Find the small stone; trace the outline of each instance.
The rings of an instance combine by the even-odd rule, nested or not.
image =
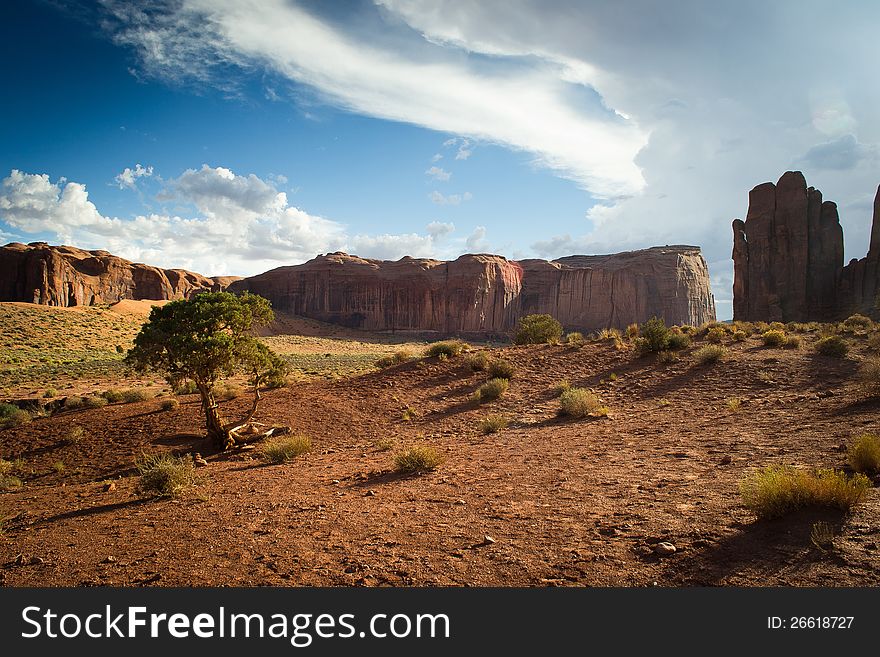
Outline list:
[[[676,547],[671,543],[665,541],[656,544],[653,548],[655,553],[659,556],[669,556],[673,554],[677,551]]]
[[[719,462],[719,465],[728,465],[732,463],[732,457],[729,455],[725,455],[727,456],[722,457]]]
[[[340,484],[340,480],[336,479],[335,479],[330,482],[335,485],[336,485]]]
[[[462,499],[459,499],[454,502],[455,505],[465,505],[466,503],[466,501]]]
[[[44,563],[44,559],[41,559],[43,558],[36,556],[32,556],[29,562],[32,565],[39,565]]]
[[[372,490],[368,490],[365,494],[364,496],[366,497],[370,497],[375,496],[376,492]]]
[[[208,462],[202,457],[200,453],[195,453],[193,460],[194,464],[198,467],[204,467],[208,465]]]
[[[118,560],[113,556],[111,555],[104,559],[103,563],[114,563]]]
[[[496,539],[488,535],[485,535],[483,540],[485,544],[492,544],[496,543]]]
[[[108,482],[104,484],[103,488],[103,492],[108,492],[112,491],[116,489],[116,485],[115,482]]]

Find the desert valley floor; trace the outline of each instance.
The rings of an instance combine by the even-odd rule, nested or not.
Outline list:
[[[0,583],[7,586],[261,586],[330,585],[399,586],[654,586],[729,585],[870,586],[880,585],[880,495],[874,487],[852,513],[804,512],[778,520],[758,520],[743,505],[737,488],[745,473],[772,463],[846,469],[846,442],[859,433],[880,431],[880,399],[864,395],[854,377],[868,350],[866,335],[850,334],[851,354],[844,360],[815,355],[809,346],[818,335],[805,333],[800,350],[765,348],[757,338],[725,342],[726,354],[717,364],[699,365],[693,356],[701,338],[666,365],[607,340],[583,344],[492,347],[492,352],[516,365],[507,394],[482,406],[469,398],[487,374],[473,371],[463,358],[422,358],[383,369],[337,378],[307,377],[266,393],[256,420],[287,425],[312,439],[312,451],[282,465],[269,465],[254,451],[215,452],[206,439],[197,395],[182,395],[177,409],[161,410],[160,399],[66,411],[0,430],[0,457],[26,463],[22,487],[0,492]],[[143,452],[201,453],[208,461],[194,490],[177,499],[139,496],[134,461]],[[577,419],[559,417],[555,385],[562,380],[594,390],[609,409],[608,417]],[[404,477],[393,470],[394,451],[417,442],[435,447],[445,460],[432,472]],[[809,539],[816,520],[831,522],[836,532],[833,549],[819,550]],[[489,413],[505,415],[510,426],[496,434],[483,435],[476,425]],[[653,548],[660,541],[675,545],[676,553],[660,557]],[[223,403],[231,409],[247,407],[248,397]],[[80,440],[67,439],[73,426],[82,427]]]

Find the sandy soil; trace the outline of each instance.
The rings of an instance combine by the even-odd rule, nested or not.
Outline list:
[[[462,359],[416,361],[355,378],[301,383],[268,393],[258,415],[263,422],[288,424],[313,438],[313,451],[285,465],[268,465],[253,452],[213,454],[204,440],[197,398],[185,396],[178,410],[159,411],[159,400],[64,413],[0,432],[3,459],[24,458],[29,472],[23,488],[0,494],[0,581],[7,586],[374,585],[676,586],[721,585],[872,586],[880,584],[880,496],[875,488],[853,514],[805,513],[779,521],[759,521],[741,505],[737,485],[747,471],[775,462],[814,467],[847,467],[842,444],[861,431],[880,431],[880,400],[866,398],[852,381],[865,347],[844,361],[814,356],[806,343],[800,351],[765,349],[754,339],[728,345],[729,357],[716,365],[697,366],[688,350],[678,362],[666,366],[607,345],[510,347],[496,351],[518,367],[508,394],[481,407],[468,399],[487,375],[469,370]],[[198,470],[203,480],[191,495],[176,500],[139,497],[132,465],[138,453],[163,450],[203,453],[210,464]],[[553,387],[561,379],[594,389],[612,411],[607,419],[559,419]],[[446,460],[432,473],[405,477],[392,472],[394,451],[419,442],[437,447]],[[838,532],[833,551],[823,553],[810,543],[810,529],[819,518],[831,522]],[[511,425],[500,433],[484,437],[476,423],[489,412],[505,414]],[[652,548],[659,540],[675,544],[676,554],[659,558]],[[79,442],[66,438],[74,425],[85,429]],[[376,445],[391,438],[396,447],[385,451]],[[230,401],[231,411],[248,403],[244,398]],[[727,406],[732,397],[742,402],[736,412]],[[403,419],[407,407],[417,416]]]

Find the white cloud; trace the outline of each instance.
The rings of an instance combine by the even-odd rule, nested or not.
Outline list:
[[[457,194],[446,196],[434,189],[427,197],[434,203],[440,205],[458,205],[464,201],[472,200],[472,194],[469,192],[465,192],[461,195]]]
[[[469,236],[466,241],[466,245],[469,252],[486,252],[490,249],[486,238],[487,231],[485,227],[481,226],[477,226]]]
[[[437,162],[443,158],[443,155],[439,153],[435,153],[432,157],[430,162],[435,163]]]
[[[447,223],[434,221],[429,223],[426,228],[428,233],[433,239],[438,240],[451,233],[456,229],[453,223]]]
[[[437,166],[433,166],[426,170],[425,174],[431,177],[437,181],[448,181],[451,177],[452,174]]]
[[[349,33],[337,22],[324,21],[298,6],[279,0],[241,3],[236,0],[184,0],[164,6],[165,11],[149,12],[132,8],[129,3],[106,1],[117,22],[116,40],[136,47],[147,72],[175,80],[222,81],[212,74],[211,65],[265,65],[293,81],[310,86],[330,102],[356,112],[492,142],[532,154],[536,162],[572,180],[598,196],[609,198],[638,192],[645,181],[633,160],[648,138],[638,125],[607,109],[598,97],[577,97],[585,81],[574,79],[570,70],[555,63],[518,57],[500,58],[494,62],[476,58],[464,58],[426,40],[383,40],[382,31]],[[463,160],[470,154],[466,145],[455,157]]]
[[[150,177],[153,173],[153,166],[144,167],[138,162],[134,169],[127,167],[118,175],[114,179],[120,189],[130,188],[131,189],[135,187],[137,180],[142,177]]]

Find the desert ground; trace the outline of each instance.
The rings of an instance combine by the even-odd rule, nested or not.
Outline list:
[[[717,361],[701,364],[698,352],[710,343],[706,328],[696,331],[691,345],[664,359],[638,355],[628,339],[589,337],[581,344],[504,345],[472,343],[470,353],[447,358],[424,357],[425,340],[361,334],[295,318],[281,319],[263,338],[295,368],[288,386],[266,391],[256,419],[268,425],[286,425],[311,439],[312,449],[283,464],[271,464],[258,449],[217,452],[205,438],[198,395],[174,395],[163,381],[126,374],[120,359],[147,313],[143,307],[63,309],[1,303],[0,397],[49,401],[138,385],[141,401],[58,411],[0,431],[0,453],[21,483],[0,492],[0,583],[7,586],[766,586],[875,586],[880,584],[880,493],[872,487],[850,513],[809,509],[774,520],[759,520],[742,502],[739,483],[752,471],[773,464],[848,470],[846,446],[858,434],[880,432],[880,401],[858,380],[861,365],[875,353],[875,327],[788,326],[785,331],[801,340],[797,348],[766,347],[757,332],[736,341],[728,331],[719,341],[724,351]],[[202,454],[196,485],[174,498],[141,493],[135,463],[143,453]],[[489,376],[472,368],[471,356],[481,350],[516,367],[506,394],[481,404],[472,395]],[[562,382],[594,391],[608,411],[581,418],[560,417],[558,385]],[[394,455],[415,444],[434,447],[443,459],[432,471],[402,474],[395,470]],[[851,348],[845,359],[819,355],[813,348],[821,333],[836,330]],[[420,356],[379,370],[374,361],[406,348]],[[490,414],[504,417],[507,428],[484,435],[479,423]],[[817,521],[833,528],[833,541],[822,546],[811,540]],[[247,394],[222,402],[230,415],[250,405]],[[657,551],[660,543],[674,545],[674,554]]]

